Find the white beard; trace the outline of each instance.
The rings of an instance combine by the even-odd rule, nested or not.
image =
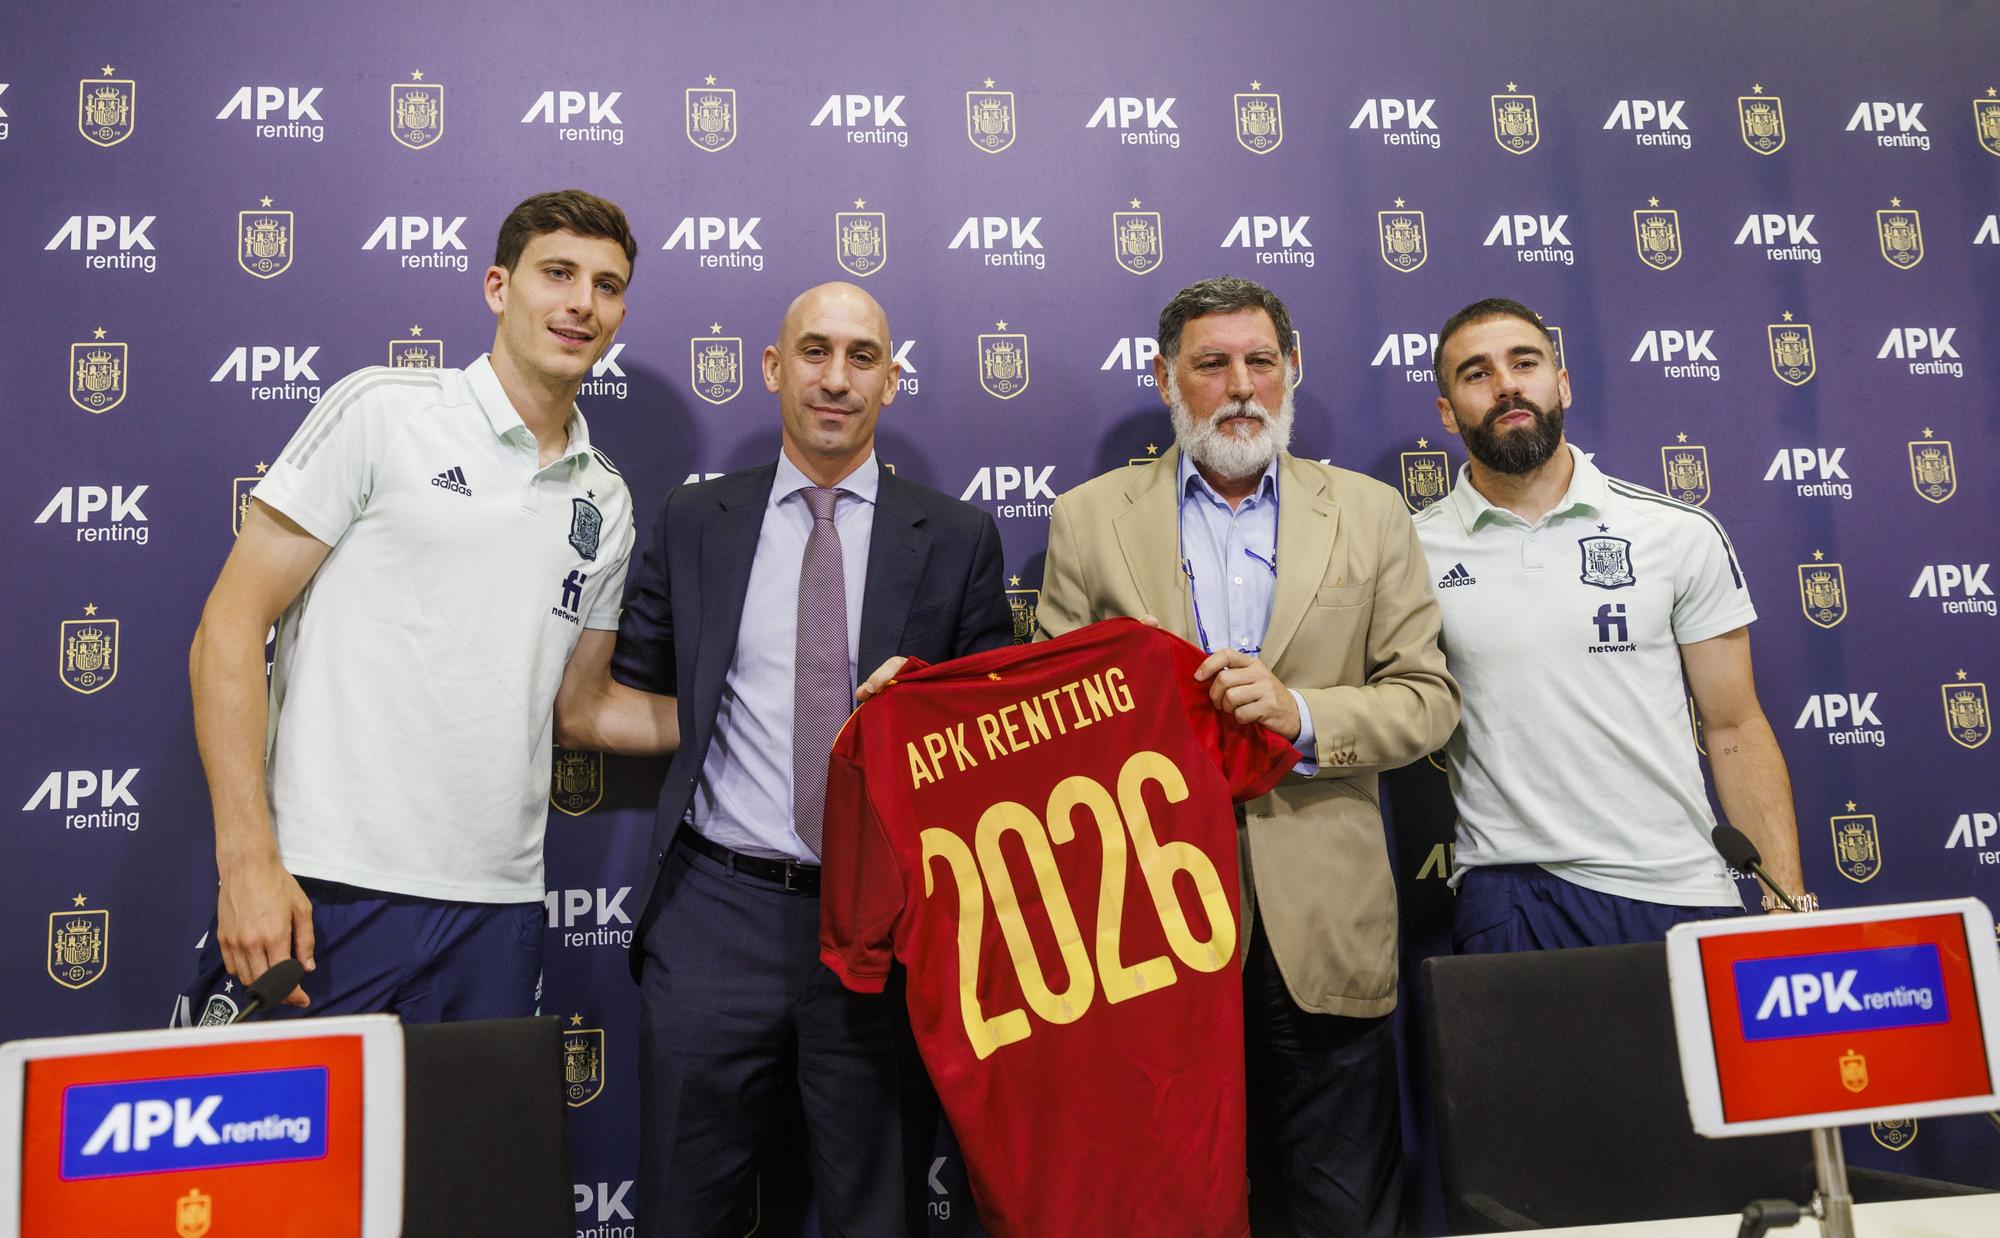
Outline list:
[[[1196,464],[1228,479],[1240,479],[1261,473],[1280,452],[1288,449],[1294,422],[1294,403],[1288,360],[1281,403],[1275,414],[1254,401],[1235,402],[1218,408],[1209,419],[1197,424],[1179,389],[1177,376],[1169,369],[1166,395],[1178,444],[1184,453]],[[1245,415],[1258,419],[1263,425],[1255,433],[1245,434],[1218,429],[1217,423],[1226,417]]]

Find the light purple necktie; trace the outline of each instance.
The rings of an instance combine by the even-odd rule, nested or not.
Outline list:
[[[810,486],[800,490],[814,519],[802,560],[797,607],[793,744],[793,796],[796,834],[815,856],[820,854],[828,763],[832,746],[854,703],[849,663],[845,586],[841,545],[834,521],[835,502],[844,491]]]

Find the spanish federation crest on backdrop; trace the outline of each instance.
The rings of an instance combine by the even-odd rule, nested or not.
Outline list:
[[[1783,314],[1784,322],[1767,325],[1767,341],[1772,371],[1782,381],[1795,387],[1802,386],[1812,379],[1816,371],[1816,351],[1811,324],[1793,321],[1793,314],[1788,311]]]
[[[1161,212],[1139,212],[1140,199],[1131,199],[1133,210],[1112,212],[1112,232],[1114,259],[1118,266],[1134,275],[1146,275],[1158,269],[1163,259],[1163,226]]]
[[[1567,368],[1563,329],[1559,326],[1548,325],[1545,321],[1542,326],[1551,334],[1556,351],[1555,362],[1558,369],[1563,370]]]
[[[104,909],[85,909],[86,898],[79,893],[73,900],[73,908],[49,914],[47,970],[50,977],[63,987],[74,990],[86,987],[102,977],[108,968],[108,939],[109,911]]]
[[[1442,450],[1428,450],[1428,439],[1420,438],[1417,442],[1419,450],[1400,452],[1399,466],[1402,496],[1411,513],[1420,512],[1445,498],[1451,490],[1451,465],[1447,453]]]
[[[1677,501],[1696,506],[1704,506],[1712,492],[1708,458],[1705,445],[1683,444],[1661,447],[1665,492]]]
[[[1958,679],[1941,685],[1946,725],[1952,741],[1967,749],[1976,749],[1983,745],[1992,734],[1992,716],[1986,684],[1964,681],[1964,672],[1960,670]]]
[[[293,262],[295,219],[292,210],[270,210],[271,198],[265,195],[257,209],[238,212],[238,264],[246,272],[260,279],[274,278],[289,269]]]
[[[1012,639],[1014,644],[1023,644],[1032,641],[1037,621],[1039,590],[1032,588],[1009,587],[1006,592],[1012,624]],[[1010,584],[1018,586],[1020,576],[1011,576]]]
[[[743,346],[741,337],[725,337],[720,335],[720,324],[712,324],[710,329],[717,334],[693,337],[690,342],[691,372],[691,386],[698,397],[710,403],[720,405],[728,402],[740,394],[743,386]]]
[[[87,141],[102,147],[116,146],[132,135],[136,121],[136,80],[111,77],[113,66],[105,65],[103,77],[79,79],[77,129]]]
[[[990,394],[1003,399],[1011,399],[1025,391],[1030,381],[1028,337],[1024,332],[1006,332],[1006,321],[998,321],[995,333],[981,333],[978,338],[979,378],[981,387]]]
[[[703,86],[687,88],[685,92],[686,106],[685,131],[689,141],[698,149],[708,153],[716,153],[732,145],[738,134],[738,114],[736,92],[733,88],[715,87],[715,78],[713,74],[705,76]]]
[[[203,1238],[210,1232],[213,1216],[213,1198],[197,1189],[191,1189],[187,1195],[178,1197],[174,1200],[175,1208],[176,1238]]]
[[[441,338],[424,338],[421,326],[413,324],[410,329],[410,338],[389,340],[389,363],[390,368],[431,369],[444,368],[443,342]]]
[[[1909,441],[1908,446],[1912,484],[1918,494],[1928,502],[1941,505],[1956,493],[1956,469],[1951,441],[1931,438],[1931,431],[1925,430],[1925,440]]]
[[[1843,1086],[1851,1092],[1859,1094],[1869,1086],[1870,1080],[1865,1055],[1849,1050],[1838,1058],[1840,1078]]]
[[[994,79],[988,78],[984,80],[984,89],[965,91],[967,136],[972,145],[982,153],[997,154],[1011,147],[1017,135],[1017,112],[1014,92],[994,90]]]
[[[1855,812],[1855,802],[1847,801],[1847,815],[1831,815],[1830,824],[1834,862],[1842,876],[1855,883],[1866,883],[1879,873],[1882,865],[1882,856],[1878,824],[1875,815]]]
[[[1295,389],[1301,385],[1303,380],[1303,359],[1302,340],[1300,331],[1296,329],[1292,332],[1291,378],[1290,383],[1291,387]]]
[[[440,83],[424,83],[422,71],[413,71],[409,82],[392,84],[390,88],[390,127],[393,140],[411,149],[425,149],[439,142],[444,132],[444,85]]]
[[[1522,155],[1535,148],[1541,137],[1536,98],[1533,94],[1512,93],[1517,89],[1516,84],[1509,82],[1508,93],[1490,95],[1494,138],[1501,148],[1511,154]]]
[[[553,754],[549,802],[557,810],[574,817],[586,814],[601,801],[605,782],[603,753],[567,749],[558,747]]]
[[[1886,261],[1899,269],[1909,270],[1922,262],[1924,253],[1920,214],[1915,208],[1901,208],[1901,198],[1891,198],[1891,209],[1877,209],[1876,216],[1880,252]]]
[[[1880,1146],[1893,1152],[1900,1152],[1908,1148],[1916,1139],[1919,1125],[1916,1119],[1887,1119],[1870,1123],[1870,1136]]]
[[[856,199],[854,211],[837,212],[835,218],[836,259],[841,268],[858,277],[865,278],[878,272],[886,265],[889,255],[885,212],[860,210],[866,203],[864,199]]]
[[[2000,97],[1994,97],[1996,91],[1989,89],[1987,97],[1973,99],[1976,138],[1981,148],[1993,156],[2000,157]]]
[[[101,413],[116,407],[125,398],[128,388],[128,346],[124,343],[104,340],[105,329],[96,328],[92,342],[71,343],[69,395],[73,403],[86,412]]]
[[[1284,136],[1281,97],[1278,93],[1263,91],[1261,81],[1252,81],[1251,92],[1234,93],[1234,116],[1236,137],[1239,144],[1254,154],[1267,154],[1281,146]]]
[[[249,513],[253,490],[261,479],[260,475],[235,477],[232,481],[231,523],[233,536],[240,536],[243,525]]]
[[[1380,257],[1391,269],[1401,273],[1409,273],[1421,267],[1428,258],[1427,235],[1423,211],[1404,209],[1406,200],[1398,196],[1394,204],[1397,209],[1378,212],[1378,237]]]
[[[1786,136],[1782,99],[1778,96],[1764,94],[1760,84],[1753,87],[1753,95],[1737,97],[1740,133],[1744,143],[1757,154],[1766,156],[1775,154],[1785,145]]]
[[[603,1093],[605,1081],[604,1033],[602,1029],[580,1027],[581,1016],[572,1016],[571,1025],[562,1028],[563,1077],[566,1103],[574,1109],[588,1104]]]
[[[1816,562],[1798,565],[1801,604],[1803,612],[1810,622],[1823,629],[1837,627],[1848,615],[1848,601],[1843,568],[1840,563],[1823,561],[1818,558],[1820,552],[1815,552]]]
[[[118,675],[120,650],[120,622],[116,619],[97,617],[97,606],[91,604],[84,607],[85,619],[61,621],[59,645],[59,679],[72,690],[87,695],[101,691],[112,683]]]
[[[1639,257],[1651,269],[1663,271],[1675,266],[1682,257],[1682,238],[1676,209],[1659,209],[1659,198],[1649,198],[1649,209],[1634,211],[1635,243]]]

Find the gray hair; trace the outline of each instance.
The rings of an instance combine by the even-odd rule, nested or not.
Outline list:
[[[1194,283],[1180,290],[1161,312],[1157,333],[1158,352],[1170,366],[1178,355],[1183,330],[1188,320],[1219,313],[1229,313],[1251,308],[1263,309],[1273,322],[1281,352],[1288,357],[1297,355],[1290,317],[1282,301],[1268,289],[1250,280],[1234,276],[1219,276]]]

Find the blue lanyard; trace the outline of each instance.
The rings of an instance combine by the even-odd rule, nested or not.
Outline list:
[[[1177,518],[1177,548],[1180,568],[1187,580],[1198,640],[1204,651],[1215,652],[1214,647],[1207,634],[1200,610],[1196,578],[1191,561],[1185,553],[1185,486],[1183,481]],[[1277,571],[1277,553],[1275,547],[1268,559],[1245,547],[1242,551],[1246,556],[1269,571],[1274,579]],[[1272,497],[1273,525],[1277,525],[1279,488],[1274,474]],[[1253,656],[1262,652],[1260,643],[1235,646],[1238,651]],[[1223,558],[1218,547],[1218,559]]]

